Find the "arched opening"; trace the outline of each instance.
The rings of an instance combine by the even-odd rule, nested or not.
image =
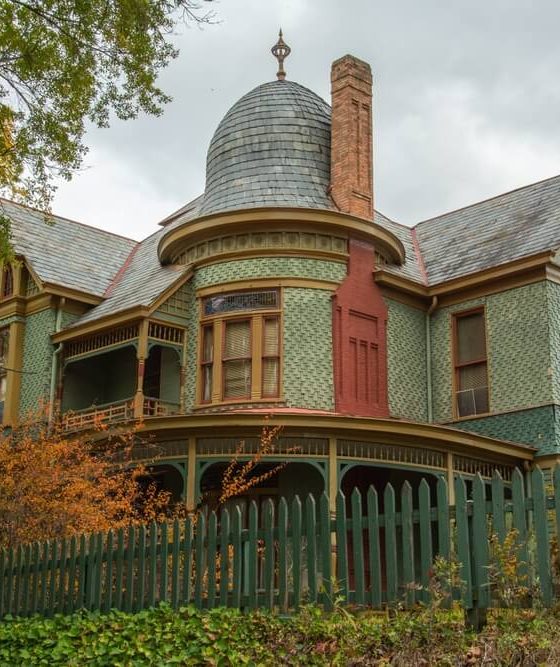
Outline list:
[[[284,464],[276,462],[261,463],[254,468],[248,479],[254,479],[270,473],[280,465],[281,467],[274,474],[242,491],[225,504],[228,506],[239,506],[244,516],[250,502],[254,500],[260,508],[265,500],[271,498],[276,505],[279,498],[284,496],[290,503],[297,494],[304,503],[306,497],[311,493],[317,500],[325,488],[324,478],[319,469],[308,463],[296,461]],[[205,469],[199,481],[199,496],[201,505],[214,509],[218,509],[224,474],[228,466],[227,462],[213,463]]]
[[[155,484],[157,491],[169,492],[171,503],[177,503],[183,500],[185,492],[185,484],[183,475],[179,469],[172,465],[161,464],[148,467],[146,471],[146,475],[139,480],[141,486],[145,489],[151,484]]]

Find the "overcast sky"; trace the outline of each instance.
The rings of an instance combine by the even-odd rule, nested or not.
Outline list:
[[[374,73],[375,207],[391,218],[409,224],[560,173],[560,2],[554,0],[253,0],[221,0],[212,4],[221,23],[203,28],[181,26],[176,41],[182,53],[161,76],[161,86],[174,97],[161,117],[114,123],[109,130],[92,129],[86,138],[90,149],[84,170],[70,183],[60,185],[53,212],[138,239],[154,231],[159,220],[203,191],[206,151],[217,124],[232,104],[252,88],[275,77],[276,63],[270,53],[280,24],[292,52],[285,65],[289,78],[303,84],[330,102],[330,66],[332,61],[348,52],[370,63]]]

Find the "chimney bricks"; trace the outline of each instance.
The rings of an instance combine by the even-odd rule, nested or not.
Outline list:
[[[332,120],[331,137],[331,194],[335,203],[343,212],[373,220],[373,174],[372,117],[372,75],[370,65],[350,55],[347,55],[333,62],[331,72]]]

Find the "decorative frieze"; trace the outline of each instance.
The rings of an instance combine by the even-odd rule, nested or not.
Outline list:
[[[304,254],[329,253],[343,257],[347,255],[347,239],[339,236],[292,230],[293,231],[269,231],[245,233],[218,237],[190,246],[174,258],[173,264],[194,264],[212,257],[227,254],[242,254],[249,251],[268,251],[273,250],[300,251]]]

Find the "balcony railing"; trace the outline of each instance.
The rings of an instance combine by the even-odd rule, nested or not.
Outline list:
[[[63,430],[68,431],[76,431],[96,428],[101,425],[133,420],[135,416],[133,397],[119,401],[97,405],[83,409],[71,411],[64,414],[61,419]],[[143,397],[143,417],[160,417],[180,413],[180,404],[149,397]]]
[[[131,420],[134,416],[134,404],[133,399],[125,399],[125,400],[92,406],[84,409],[66,412],[62,417],[62,425],[64,430],[69,431],[75,431],[93,428],[105,424]]]

